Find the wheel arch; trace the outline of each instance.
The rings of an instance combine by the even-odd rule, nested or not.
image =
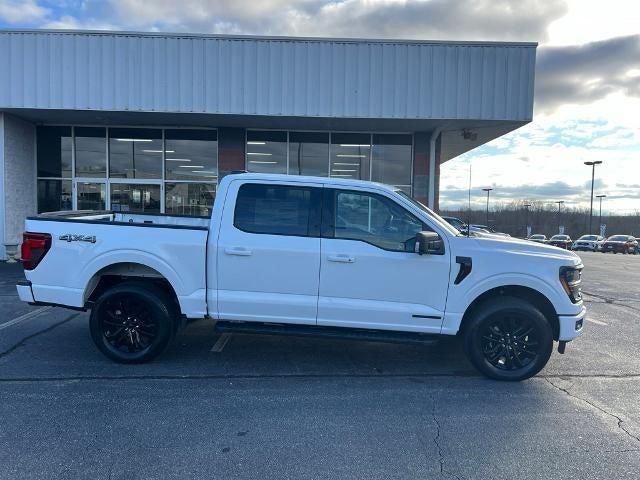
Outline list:
[[[533,288],[520,285],[504,285],[492,288],[478,295],[469,305],[466,309],[463,315],[459,331],[460,334],[464,334],[465,328],[469,324],[469,320],[481,305],[488,300],[505,296],[517,298],[527,301],[537,308],[547,319],[552,327],[554,340],[559,339],[560,327],[558,314],[552,302],[541,292]]]
[[[132,262],[117,262],[105,266],[96,271],[89,279],[86,283],[83,299],[84,305],[90,305],[96,301],[104,291],[114,286],[125,282],[136,281],[142,284],[149,283],[160,288],[164,291],[179,310],[180,306],[176,290],[167,277],[157,270],[149,266],[142,263]]]

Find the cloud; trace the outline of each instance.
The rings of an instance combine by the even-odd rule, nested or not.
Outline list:
[[[146,29],[152,28],[169,29],[177,31],[279,35],[388,38],[444,39],[449,40],[546,40],[548,24],[567,13],[566,1],[562,0],[550,0],[543,2],[535,0],[520,0],[516,6],[511,0],[458,0],[454,2],[447,0],[326,0],[322,1],[302,0],[236,0],[232,2],[221,2],[209,0],[156,0],[151,9],[147,0],[111,0],[112,9],[119,21],[132,27]]]
[[[541,47],[538,54],[536,76],[536,111],[541,112],[548,112],[568,103],[585,104],[594,102],[619,91],[630,97],[640,97],[640,81],[628,72],[640,68],[640,35],[631,35],[575,46],[553,47]]]
[[[24,23],[34,23],[41,22],[49,15],[50,11],[46,8],[39,6],[35,0],[0,0],[0,20],[3,20],[11,24]]]

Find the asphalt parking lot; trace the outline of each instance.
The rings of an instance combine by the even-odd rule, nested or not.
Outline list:
[[[157,361],[147,365],[125,366],[108,362],[94,347],[88,335],[87,314],[49,307],[29,307],[19,302],[13,285],[21,275],[20,266],[0,264],[0,478],[299,478],[612,479],[640,478],[640,257],[584,253],[584,293],[589,311],[585,334],[567,347],[566,355],[554,353],[548,366],[536,378],[517,384],[493,382],[477,375],[463,355],[456,339],[444,339],[434,347],[283,337],[233,335],[221,341],[208,321],[195,322],[182,332],[170,350]]]

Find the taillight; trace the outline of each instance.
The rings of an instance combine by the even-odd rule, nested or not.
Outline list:
[[[47,233],[39,233],[25,232],[23,235],[23,241],[21,249],[21,254],[23,266],[25,270],[33,270],[39,264],[51,247],[51,235]]]

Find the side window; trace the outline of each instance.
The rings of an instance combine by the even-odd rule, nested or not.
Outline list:
[[[280,185],[255,184],[245,184],[240,187],[236,201],[234,216],[234,227],[249,233],[298,236],[318,236],[319,224],[320,190],[315,188]]]
[[[361,240],[386,250],[405,252],[414,252],[416,234],[420,231],[429,229],[422,222],[399,205],[386,197],[360,192],[335,190],[335,207],[334,238],[343,239]]]

